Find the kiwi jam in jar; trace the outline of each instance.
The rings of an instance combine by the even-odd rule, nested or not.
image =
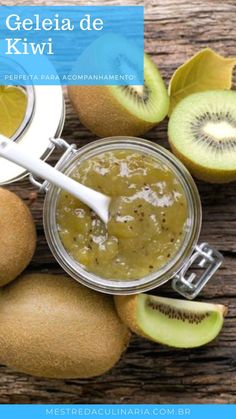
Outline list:
[[[103,192],[111,196],[110,219],[106,227],[90,209],[56,187],[45,183],[46,195],[44,203],[44,228],[47,241],[55,258],[67,273],[81,283],[93,289],[106,293],[123,295],[142,292],[153,289],[172,279],[172,286],[179,293],[190,299],[195,297],[222,263],[222,256],[206,243],[197,244],[201,227],[201,204],[196,185],[188,171],[174,155],[164,148],[152,142],[134,137],[112,137],[92,142],[77,150],[74,146],[65,145],[65,152],[57,164],[57,169],[87,185]],[[194,260],[204,267],[204,272],[195,276],[196,282],[187,272]]]
[[[74,170],[70,176],[79,182],[111,197],[110,218],[106,226],[93,211],[66,192],[61,192],[57,206],[57,224],[60,238],[67,252],[88,271],[108,279],[110,278],[127,280],[141,278],[161,268],[174,256],[180,247],[183,239],[188,216],[186,197],[181,184],[173,172],[165,165],[152,156],[135,151],[127,150],[115,150],[99,154],[82,162]]]

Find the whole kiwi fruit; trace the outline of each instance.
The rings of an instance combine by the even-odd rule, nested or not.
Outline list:
[[[36,245],[36,231],[33,219],[29,209],[19,197],[6,189],[0,188],[0,233],[1,237],[0,244],[0,287],[15,279],[19,275],[20,275],[30,262],[34,253]]]
[[[91,290],[81,285],[74,280],[65,276],[42,274],[28,274],[20,277],[15,281],[0,290],[0,362],[21,372],[37,376],[52,378],[87,378],[101,375],[111,369],[119,359],[128,344],[129,338],[129,332],[126,326],[121,322],[116,313],[112,297]]]

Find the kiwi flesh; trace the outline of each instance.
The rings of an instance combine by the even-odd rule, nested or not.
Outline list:
[[[119,359],[128,344],[130,333],[125,325],[121,322],[116,313],[112,297],[92,291],[68,277],[58,275],[38,274],[22,275],[13,282],[0,289],[0,363],[8,366],[20,372],[42,377],[55,378],[86,378],[100,375],[111,369]]]
[[[0,188],[0,232],[1,236],[0,245],[0,287],[15,279],[19,275],[20,275],[30,262],[35,251],[36,243],[36,231],[33,219],[29,209],[19,197],[6,189]]]
[[[191,348],[201,346],[213,340],[219,333],[223,325],[224,317],[227,311],[225,306],[221,305],[179,300],[175,299],[159,297],[146,294],[141,294],[132,296],[123,296],[115,297],[115,301],[118,314],[124,323],[134,332],[153,341],[176,348]]]
[[[128,135],[132,136],[144,134],[159,122],[164,119],[168,112],[169,104],[169,97],[163,80],[158,70],[153,62],[147,54],[144,55],[144,85],[114,86],[81,86],[77,85],[68,87],[69,98],[82,123],[95,134],[101,137],[105,137],[119,135]]]
[[[227,91],[219,90],[217,91],[207,91],[199,93],[195,93],[182,100],[176,107],[170,117],[168,128],[168,134],[171,147],[176,156],[184,163],[195,177],[202,180],[213,183],[225,183],[236,180],[236,91]]]

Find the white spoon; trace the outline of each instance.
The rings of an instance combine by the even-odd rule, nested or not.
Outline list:
[[[19,144],[15,143],[8,138],[0,134],[0,156],[26,169],[31,173],[43,179],[68,192],[72,195],[80,200],[92,209],[102,220],[106,224],[109,218],[109,212],[110,198],[103,194],[81,184],[65,175],[48,164],[23,150]]]

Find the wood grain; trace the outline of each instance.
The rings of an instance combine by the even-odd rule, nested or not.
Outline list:
[[[19,374],[5,367],[0,367],[0,403],[7,403],[229,403],[236,403],[236,206],[236,191],[235,184],[221,186],[198,183],[203,205],[203,225],[201,239],[215,245],[225,256],[224,265],[204,291],[201,300],[218,302],[228,305],[229,311],[222,334],[217,340],[208,346],[200,349],[179,351],[159,346],[134,336],[128,351],[117,366],[109,373],[99,378],[87,380],[47,380]],[[195,52],[204,47],[209,46],[225,56],[235,55],[236,1],[199,0],[195,1],[175,0],[146,0],[145,5],[145,40],[146,50],[150,53],[162,72],[167,82],[175,69]],[[43,197],[39,197],[32,210],[37,225],[38,239],[37,253],[27,271],[62,272],[53,258],[48,248],[43,234],[42,217]],[[67,117],[63,133],[63,137],[70,142],[74,142],[79,146],[96,138],[80,124],[67,99]],[[9,187],[27,202],[33,187],[25,180]],[[166,121],[145,137],[166,146]],[[141,0],[123,1],[81,1],[71,0],[66,2],[60,0],[60,4],[107,4],[143,4]],[[33,2],[21,1],[2,1],[1,5],[55,4],[54,0],[46,1],[37,0]],[[174,295],[168,286],[164,286],[157,292],[162,295]],[[53,165],[58,157],[56,152],[50,161]]]

